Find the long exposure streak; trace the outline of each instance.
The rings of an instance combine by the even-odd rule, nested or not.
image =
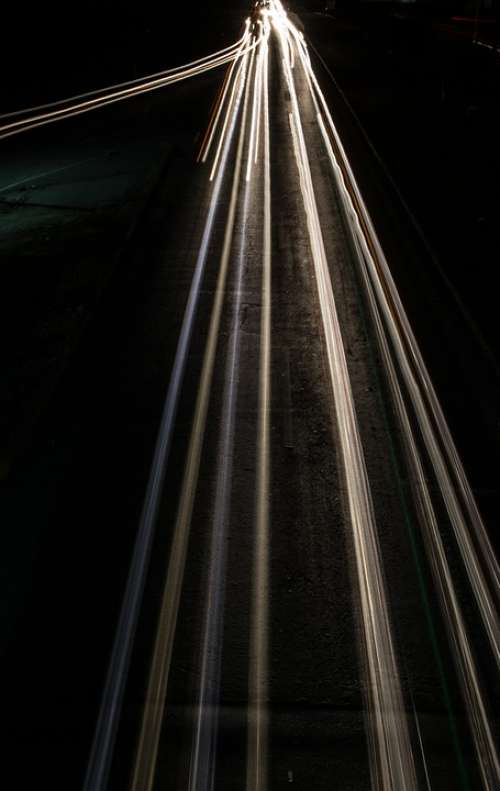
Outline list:
[[[208,544],[200,642],[186,784],[190,791],[212,791],[216,786],[217,758],[228,589],[228,541],[235,525],[231,499],[236,465],[237,409],[244,350],[242,339],[243,294],[250,248],[258,248],[260,287],[257,330],[259,364],[254,376],[259,399],[254,437],[256,452],[251,541],[248,652],[248,693],[246,717],[246,791],[265,791],[269,787],[270,741],[270,563],[272,539],[272,473],[271,412],[275,395],[271,387],[274,311],[272,307],[273,243],[271,209],[273,194],[273,107],[269,85],[279,85],[286,96],[285,126],[293,172],[288,175],[296,188],[309,258],[334,425],[331,432],[347,502],[345,520],[353,551],[355,599],[359,620],[360,674],[366,694],[367,736],[372,787],[386,791],[416,791],[420,785],[432,788],[432,773],[411,692],[406,694],[401,648],[391,612],[379,531],[388,528],[375,510],[367,465],[366,438],[362,436],[338,305],[343,295],[336,294],[331,275],[335,264],[320,213],[320,195],[314,180],[312,134],[316,135],[347,230],[387,386],[389,405],[399,432],[397,441],[412,485],[412,500],[429,573],[450,649],[483,787],[489,791],[500,788],[500,772],[493,725],[458,589],[446,551],[443,531],[446,527],[457,554],[493,663],[500,669],[500,628],[497,611],[500,577],[499,568],[470,485],[375,230],[313,66],[304,37],[277,0],[256,3],[239,42],[179,68],[0,118],[0,138],[150,91],[228,64],[197,159],[207,166],[207,211],[172,370],[135,548],[119,619],[84,791],[106,791],[145,582],[179,401],[209,255],[219,264],[179,498],[162,595],[132,773],[131,791],[151,791],[155,786],[162,724],[169,719],[168,687],[196,497],[199,489],[225,302],[230,282],[235,284],[224,363],[211,515],[206,521]],[[222,251],[214,252],[217,223],[223,231]],[[258,244],[251,236],[258,226]],[[228,202],[221,200],[227,186]]]

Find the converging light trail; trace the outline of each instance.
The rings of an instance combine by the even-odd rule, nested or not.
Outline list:
[[[85,93],[64,99],[6,114],[0,116],[0,139],[5,138],[61,120],[95,110],[108,105],[162,88],[199,75],[228,63],[234,65],[234,61],[239,60],[258,44],[249,44],[248,25],[247,21],[245,32],[239,42],[215,53],[182,66],[156,73],[147,77],[129,81],[106,88]]]
[[[354,554],[354,608],[359,607],[360,673],[366,693],[367,736],[372,787],[381,791],[416,791],[420,787],[432,788],[432,772],[414,702],[400,671],[402,651],[390,606],[380,534],[391,528],[375,511],[366,459],[367,438],[362,434],[346,350],[346,339],[332,274],[335,265],[322,215],[312,158],[320,149],[333,181],[360,276],[361,295],[369,307],[372,330],[387,383],[389,406],[399,426],[398,440],[409,477],[426,561],[445,627],[483,788],[492,791],[500,787],[500,772],[493,725],[458,590],[445,548],[444,528],[454,540],[494,665],[500,669],[499,567],[461,461],[343,145],[313,67],[304,36],[291,21],[279,0],[257,2],[237,44],[188,65],[114,88],[31,109],[36,114],[1,125],[0,137],[85,111],[228,64],[198,156],[207,167],[208,206],[150,474],[139,530],[117,629],[84,791],[106,790],[159,508],[166,475],[173,430],[209,255],[213,255],[213,228],[220,222],[223,233],[207,335],[169,555],[132,772],[131,791],[152,791],[156,786],[161,728],[170,715],[168,688],[196,497],[202,480],[202,462],[223,325],[223,312],[229,282],[236,284],[225,350],[211,513],[207,521],[207,573],[203,597],[195,708],[183,789],[209,791],[217,787],[217,758],[229,568],[227,542],[234,530],[232,496],[238,459],[235,453],[241,372],[245,363],[240,319],[249,247],[258,248],[260,287],[256,381],[258,405],[255,427],[255,461],[250,568],[246,745],[245,791],[268,791],[270,756],[270,552],[272,544],[272,446],[271,439],[273,322],[273,151],[271,86],[277,83],[286,97],[285,125],[292,167],[287,176],[300,199],[300,215],[307,244],[334,422],[330,442],[335,445],[347,503],[345,519]]]
[[[294,79],[289,58],[288,31],[283,11],[277,7],[277,25],[282,45],[283,65],[292,101],[290,124],[307,219],[328,356],[332,389],[335,403],[338,430],[348,494],[362,612],[362,624],[369,677],[367,682],[374,749],[373,770],[383,789],[417,789],[409,735],[403,703],[377,537],[377,532],[361,439],[359,432],[340,326],[335,303],[313,186]]]
[[[226,368],[226,386],[223,403],[224,413],[224,429],[221,437],[218,458],[217,483],[209,561],[206,608],[204,618],[199,699],[190,761],[189,782],[189,791],[201,791],[213,785],[217,739],[223,636],[223,620],[225,604],[227,538],[229,527],[229,501],[232,479],[232,445],[234,441],[234,425],[237,372],[236,368],[239,334],[233,322],[233,338]],[[238,88],[239,98],[244,90],[244,100],[238,145],[216,294],[204,364],[207,374],[206,400],[208,400],[214,364],[216,347],[232,245],[239,194],[250,81],[246,82],[247,72],[246,58],[243,65]],[[205,429],[204,424],[199,426],[197,441],[201,442]],[[234,320],[238,323],[238,312]],[[191,491],[191,502],[195,494]],[[199,397],[204,394],[200,388]]]
[[[192,511],[198,475],[212,376],[228,262],[228,251],[232,236],[233,219],[226,229],[226,240],[218,283],[217,292],[206,349],[183,483],[157,630],[157,635],[149,678],[147,697],[148,703],[144,711],[138,748],[134,766],[132,787],[135,791],[152,789],[159,740],[163,716],[184,571]],[[247,64],[246,59],[243,63],[243,70],[239,77],[235,103],[231,107],[231,118],[214,191],[213,205],[215,209],[239,110],[245,80]],[[235,210],[238,181],[233,184],[233,215]],[[244,109],[246,113],[247,94],[245,90]],[[240,133],[240,149],[242,145],[242,133]],[[195,767],[197,762],[195,749]]]
[[[85,791],[97,791],[106,787],[110,768],[132,648],[142,599],[163,482],[171,445],[172,435],[200,293],[201,285],[226,165],[236,121],[238,109],[235,105],[218,176],[214,185],[193,279],[185,311],[158,436],[139,528],[121,610],[85,783]],[[161,650],[155,653],[158,668],[152,681],[160,695],[168,677],[169,655],[174,635],[188,536],[192,484],[189,477],[184,486],[187,491],[175,531],[170,563],[173,570],[167,577],[167,589],[164,597],[165,609],[157,639],[161,644]],[[193,439],[190,450],[191,470],[195,470],[200,450]],[[150,726],[159,735],[158,711],[153,705],[147,712],[153,720]],[[156,755],[157,737],[147,739],[146,749]],[[140,781],[144,782],[146,769],[140,771]],[[198,421],[203,420],[201,405]],[[149,761],[148,766],[155,765]]]
[[[247,770],[246,791],[266,791],[268,784],[268,713],[269,621],[269,563],[270,521],[270,451],[271,375],[271,290],[272,286],[271,267],[271,164],[269,110],[269,47],[270,27],[269,20],[264,19],[264,38],[261,46],[262,67],[255,88],[262,106],[263,129],[264,207],[261,293],[262,298],[260,338],[259,385],[259,404],[257,434],[257,477],[255,507],[255,545],[254,549],[249,658]],[[250,143],[248,155],[250,165],[253,149]],[[247,171],[247,188],[249,183],[249,175]]]

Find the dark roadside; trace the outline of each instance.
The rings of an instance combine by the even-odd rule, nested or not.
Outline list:
[[[466,22],[397,13],[389,5],[366,16],[331,15],[299,11],[307,36],[330,71],[322,70],[322,83],[345,146],[378,231],[405,305],[494,541],[498,549],[496,517],[500,500],[496,473],[500,459],[500,423],[498,409],[500,390],[500,339],[497,316],[496,275],[499,244],[499,197],[497,187],[500,162],[500,104],[499,99],[500,57],[471,43],[472,27]]]

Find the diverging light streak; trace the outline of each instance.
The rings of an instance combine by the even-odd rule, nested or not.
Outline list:
[[[200,294],[201,285],[228,157],[236,124],[239,100],[232,109],[232,117],[222,156],[220,168],[212,190],[209,207],[181,329],[158,435],[139,527],[116,632],[84,787],[86,791],[105,791],[112,758],[134,638],[138,620],[167,462],[169,457],[173,430]],[[158,702],[165,693],[187,546],[189,521],[185,516],[176,523],[158,633],[148,696],[150,703],[145,710],[142,728],[143,738],[136,763],[136,788],[149,788],[148,767],[154,764],[145,754],[156,755],[157,745],[161,723],[162,707]],[[195,468],[196,448],[191,448],[191,469]]]
[[[91,99],[96,105],[130,95],[229,63],[198,158],[205,162],[215,146],[209,177],[214,185],[179,340],[108,674],[85,787],[86,791],[105,791],[112,755],[175,418],[215,216],[238,122],[240,126],[221,260],[161,606],[131,787],[132,791],[152,791],[195,498],[197,487],[239,196],[243,184],[243,234],[237,258],[236,293],[225,373],[222,428],[219,444],[201,658],[201,678],[190,759],[189,791],[206,791],[214,787],[226,579],[226,539],[229,529],[240,346],[239,319],[245,248],[245,231],[253,172],[264,173],[263,230],[255,539],[251,593],[246,791],[264,791],[267,787],[268,723],[268,684],[271,300],[271,164],[269,86],[269,40],[272,31],[280,43],[281,66],[291,100],[289,122],[318,292],[354,544],[366,673],[374,786],[387,791],[416,791],[417,780],[386,591],[370,487],[315,193],[302,117],[308,108],[301,106],[295,80],[300,73],[307,86],[353,240],[414,487],[426,549],[463,692],[484,786],[493,791],[499,782],[499,767],[490,722],[461,608],[443,544],[420,447],[422,442],[431,463],[495,659],[498,664],[500,637],[495,602],[499,587],[499,570],[469,484],[380,245],[314,71],[303,36],[288,19],[279,0],[271,0],[268,7],[257,4],[253,20],[247,20],[243,37],[232,47],[137,86],[127,83],[116,87],[115,95]],[[417,731],[427,786],[431,787],[418,720]],[[64,114],[52,106],[32,109]],[[412,426],[415,418],[421,436],[416,437]],[[70,112],[85,112],[86,103]]]
[[[5,123],[0,123],[0,139],[5,138],[48,124],[85,113],[127,99],[135,97],[204,73],[227,63],[233,64],[258,45],[258,41],[250,44],[249,23],[247,19],[244,33],[239,42],[216,53],[188,64],[143,78],[126,82],[100,90],[88,92],[77,96],[0,116],[0,121],[15,118],[19,120],[9,120]]]
[[[229,108],[225,116],[216,151],[210,175],[210,182],[214,179],[216,172],[227,131],[229,120],[232,117],[231,110],[236,100],[241,84],[241,75],[245,80],[246,66],[246,59],[239,63],[230,93],[229,104]],[[247,24],[247,34],[248,32],[248,22]],[[224,96],[221,98],[224,100]]]
[[[225,54],[230,54],[237,50],[244,40],[246,36],[247,26],[245,26],[245,30],[240,39],[234,44],[232,44],[216,52],[183,65],[165,70],[159,71],[141,78],[126,81],[103,88],[85,92],[77,95],[54,101],[7,113],[0,114],[0,120],[10,118],[22,116],[44,110],[48,110],[59,106],[77,102],[79,100],[99,95],[116,90],[140,84],[156,78],[160,78],[193,68],[211,61]]]
[[[408,726],[400,683],[381,562],[371,495],[344,349],[316,202],[289,53],[287,21],[280,6],[273,2],[272,22],[280,38],[284,70],[292,105],[290,125],[306,215],[325,337],[332,389],[337,419],[338,435],[346,483],[355,550],[358,586],[360,595],[362,626],[368,673],[367,686],[374,753],[372,765],[376,782],[381,788],[394,791],[416,791],[417,786]]]
[[[257,431],[257,480],[255,504],[255,540],[252,581],[248,693],[248,722],[246,791],[266,791],[268,782],[267,756],[268,752],[268,669],[269,573],[269,547],[270,453],[271,363],[271,181],[269,107],[269,44],[270,27],[267,17],[264,22],[264,39],[261,49],[261,72],[254,88],[258,96],[257,123],[259,129],[261,116],[263,121],[264,210],[261,295],[262,299],[260,337],[259,388],[259,413]],[[249,165],[253,148],[249,145]]]
[[[383,360],[393,399],[393,404],[401,426],[417,502],[425,532],[425,545],[434,579],[445,617],[445,624],[448,631],[471,724],[472,735],[475,743],[481,772],[486,788],[495,788],[498,772],[498,760],[476,667],[459,601],[449,566],[430,492],[429,486],[399,382],[399,376],[391,353],[390,338],[396,347],[396,360],[409,386],[414,385],[414,379],[407,369],[404,348],[398,335],[398,323],[393,314],[369,246],[366,240],[342,173],[335,156],[322,117],[317,116],[336,176],[346,215],[350,220],[359,252],[359,260]],[[418,388],[414,386],[410,389],[413,403],[418,402],[419,396]]]
[[[226,577],[226,547],[230,515],[229,500],[232,482],[232,454],[234,439],[234,424],[237,389],[240,308],[243,261],[240,257],[239,276],[239,289],[233,318],[232,341],[226,368],[226,383],[223,405],[223,422],[224,428],[220,442],[217,466],[217,488],[210,547],[207,590],[202,643],[200,689],[190,762],[189,791],[201,791],[213,787],[217,738],[225,599]],[[242,72],[240,92],[246,82],[244,104],[222,255],[218,286],[212,315],[209,338],[205,355],[203,374],[207,375],[203,424],[197,427],[197,433],[203,437],[214,364],[216,347],[232,245],[240,185],[250,80],[246,81],[246,68]],[[192,503],[196,493],[196,479],[190,493]],[[200,386],[198,404],[203,396],[203,390]],[[192,512],[191,503],[189,517]]]
[[[210,120],[198,157],[198,161],[205,162],[208,157],[213,139],[216,132],[221,115],[224,108],[227,94],[232,81],[237,60],[235,59],[231,64],[227,71]],[[255,53],[255,49],[252,50],[250,69],[252,68]],[[246,26],[246,33],[248,30],[248,23]]]
[[[385,310],[388,316],[388,329],[393,340],[401,371],[412,397],[415,412],[429,456],[435,472],[469,579],[491,644],[496,663],[500,668],[500,630],[494,598],[498,599],[500,588],[500,570],[464,469],[406,314],[376,233],[360,193],[346,155],[314,73],[309,65],[309,72],[342,163],[341,172],[345,174],[356,203],[354,214],[358,224],[355,231],[375,253],[376,261],[372,254],[370,267],[374,280],[384,283],[388,295]],[[481,554],[482,567],[475,548],[468,520]],[[336,161],[331,145],[329,155],[333,165]],[[482,565],[488,576],[489,583],[485,577]]]
[[[153,787],[158,746],[164,713],[167,688],[189,537],[192,512],[196,490],[213,370],[228,263],[228,258],[234,220],[236,181],[233,180],[233,190],[215,299],[201,376],[182,487],[159,618],[146,699],[134,768],[132,786],[133,791],[149,791]],[[240,76],[235,104],[230,108],[231,118],[214,187],[215,206],[217,202],[239,112],[246,74],[246,62]],[[246,114],[247,96],[245,91],[244,110]],[[199,768],[192,771],[192,776],[197,777]],[[193,763],[199,763],[195,756]],[[242,144],[241,133],[239,149]]]
[[[499,585],[498,565],[464,470],[408,320],[384,255],[325,100],[313,71],[305,45],[299,33],[288,23],[296,42],[317,111],[317,118],[334,172],[350,226],[359,252],[359,260],[396,412],[399,418],[425,534],[425,545],[448,631],[466,704],[484,786],[490,790],[496,787],[500,778],[499,763],[485,703],[466,627],[448,562],[424,470],[399,382],[400,376],[405,385],[442,495],[464,564],[498,668],[499,660],[500,629],[495,603],[483,570],[487,572],[492,589],[498,597]],[[473,529],[483,562],[482,568],[472,537],[467,519]],[[323,114],[336,147],[334,152]]]

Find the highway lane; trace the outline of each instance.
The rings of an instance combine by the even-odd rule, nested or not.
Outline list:
[[[498,570],[482,520],[379,243],[299,30],[275,0],[255,7],[221,89],[199,157],[202,162],[166,258],[187,246],[184,275],[166,265],[161,281],[179,338],[163,372],[170,378],[137,539],[123,599],[85,783],[85,788],[268,788],[293,783],[350,788],[495,788],[498,780],[494,722],[487,692],[491,668],[498,673]],[[468,628],[472,609],[484,635],[478,644]]]

